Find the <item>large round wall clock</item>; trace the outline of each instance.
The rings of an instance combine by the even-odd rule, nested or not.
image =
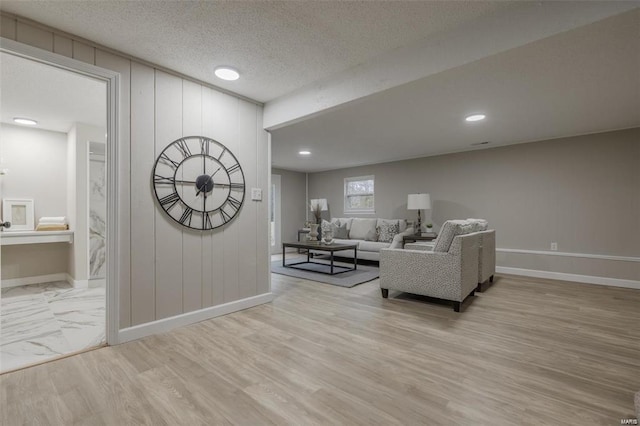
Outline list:
[[[243,171],[235,155],[221,143],[203,136],[191,136],[178,139],[167,146],[156,159],[153,171],[153,182],[155,195],[160,206],[169,217],[184,227],[200,230],[211,230],[229,223],[238,213],[244,201],[245,191],[245,184]]]

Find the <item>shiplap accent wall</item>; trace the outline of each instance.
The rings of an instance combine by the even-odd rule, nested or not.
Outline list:
[[[88,44],[70,35],[5,14],[1,16],[0,36],[121,73],[120,101],[119,168],[119,234],[117,243],[120,262],[119,291],[120,329],[126,328],[247,298],[269,292],[268,213],[267,192],[270,169],[267,134],[263,129],[261,106],[134,60]],[[165,146],[179,137],[202,134],[219,141],[233,151],[243,168],[247,194],[241,211],[232,223],[211,233],[185,230],[164,215],[155,205],[151,179],[151,172],[156,157]],[[264,197],[262,202],[250,201],[251,187],[263,188]]]

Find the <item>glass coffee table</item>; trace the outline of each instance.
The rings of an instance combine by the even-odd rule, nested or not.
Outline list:
[[[319,241],[304,241],[302,242],[290,242],[282,244],[283,248],[282,266],[311,272],[315,272],[330,275],[334,275],[350,271],[357,270],[357,244],[340,244],[338,243],[326,244]],[[343,250],[354,250],[353,268],[334,264],[334,253]],[[307,250],[307,259],[304,261],[286,264],[286,249],[287,247]],[[311,251],[318,252],[325,252],[329,254],[330,260],[329,264],[312,260],[312,255]],[[305,268],[304,264],[315,264],[327,266],[329,270],[328,272],[315,269]]]

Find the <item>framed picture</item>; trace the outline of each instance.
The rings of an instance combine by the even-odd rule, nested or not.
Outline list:
[[[15,231],[32,231],[35,229],[34,214],[34,199],[3,199],[3,221],[7,221],[11,223],[11,228],[5,230],[6,232]]]

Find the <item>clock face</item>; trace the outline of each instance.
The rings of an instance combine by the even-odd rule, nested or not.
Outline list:
[[[156,159],[153,171],[153,182],[156,197],[160,206],[175,221],[188,228],[200,230],[211,230],[224,225],[229,222],[237,215],[244,201],[245,189],[244,174],[236,157],[222,144],[212,139],[200,136],[192,136],[178,139],[167,146]]]

